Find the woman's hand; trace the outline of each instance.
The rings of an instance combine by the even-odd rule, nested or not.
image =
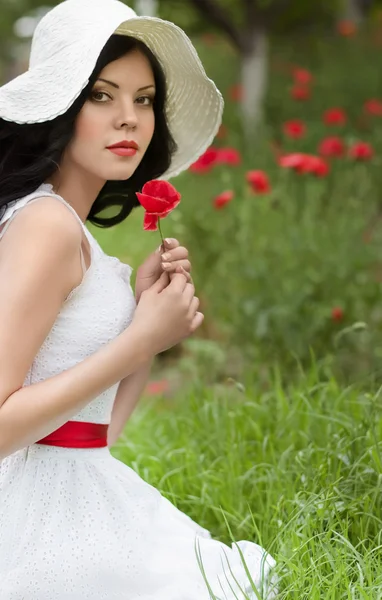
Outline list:
[[[194,285],[188,281],[186,275],[174,272],[171,282],[167,284],[168,274],[164,272],[158,280],[148,289],[142,292],[140,299],[137,305],[132,323],[128,327],[130,335],[135,328],[140,331],[136,334],[151,357],[172,347],[191,335],[202,323],[204,316],[199,310],[199,299],[194,295],[195,291]]]
[[[143,291],[148,289],[159,279],[163,272],[168,273],[168,284],[175,273],[180,273],[184,274],[189,282],[191,282],[191,264],[188,258],[188,250],[180,245],[179,241],[175,239],[165,239],[165,252],[163,252],[162,246],[150,255],[138,269],[137,274],[135,290],[136,301],[138,302]]]

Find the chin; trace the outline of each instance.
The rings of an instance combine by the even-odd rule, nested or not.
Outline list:
[[[123,168],[125,169],[113,169],[106,171],[108,172],[103,173],[103,177],[105,180],[114,181],[121,181],[128,180],[134,173],[136,169],[137,168],[127,168],[129,169]]]

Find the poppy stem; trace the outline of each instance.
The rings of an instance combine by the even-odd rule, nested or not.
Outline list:
[[[164,253],[166,251],[165,246],[165,245],[162,233],[160,221],[160,218],[158,218],[158,228],[162,242],[162,248]]]

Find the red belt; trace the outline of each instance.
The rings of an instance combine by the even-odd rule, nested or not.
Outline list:
[[[40,444],[64,447],[77,448],[86,448],[107,447],[107,435],[109,424],[103,424],[72,421],[68,421],[64,425],[36,443]]]

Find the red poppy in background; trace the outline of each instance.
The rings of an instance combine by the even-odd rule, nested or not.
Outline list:
[[[258,194],[266,194],[270,192],[271,188],[269,180],[267,175],[264,171],[258,170],[254,170],[246,172],[246,181],[250,184],[252,191]]]
[[[369,114],[376,116],[382,116],[382,103],[380,100],[376,99],[370,99],[364,103],[364,110]]]
[[[226,147],[218,148],[211,145],[197,161],[190,166],[190,171],[196,173],[205,173],[210,171],[216,164],[225,164],[235,166],[241,163],[241,155],[234,147]]]
[[[342,139],[338,137],[326,137],[320,144],[318,149],[320,156],[331,157],[335,156],[340,157],[344,155],[346,148],[344,143]]]
[[[144,230],[154,231],[158,230],[158,220],[164,218],[180,203],[181,197],[180,193],[167,181],[157,180],[152,180],[143,185],[142,193],[136,191],[136,195],[140,203],[146,211],[144,217]]]
[[[244,94],[243,90],[243,86],[240,84],[234,84],[234,85],[230,87],[228,91],[230,99],[234,101],[241,101],[243,98],[243,94]]]
[[[290,168],[295,170],[300,173],[304,172],[304,166],[306,162],[306,155],[302,153],[292,153],[286,155],[280,156],[278,161],[280,166],[284,168]]]
[[[283,128],[285,135],[294,139],[298,139],[303,137],[306,132],[306,126],[304,122],[300,120],[296,119],[295,120],[291,120],[284,123]]]
[[[295,68],[292,73],[295,83],[298,84],[307,85],[311,83],[313,79],[313,76],[310,71],[300,68]]]
[[[200,173],[204,173],[210,171],[216,163],[218,155],[218,149],[212,146],[211,146],[199,157],[197,161],[193,163],[190,167],[190,172]]]
[[[234,192],[231,190],[226,190],[218,195],[214,198],[213,203],[215,209],[218,210],[222,209],[225,205],[232,201],[234,197]]]
[[[331,314],[332,320],[337,322],[342,321],[344,316],[344,312],[342,308],[338,306],[337,307],[333,307]]]
[[[330,170],[329,164],[321,158],[316,156],[312,156],[308,155],[306,161],[305,168],[307,172],[312,173],[318,177],[326,177]]]
[[[321,158],[316,156],[302,153],[292,153],[281,157],[280,156],[279,163],[281,167],[294,169],[297,173],[311,173],[319,177],[324,177],[329,174],[330,168],[327,162]]]
[[[374,155],[374,150],[371,145],[365,142],[356,142],[349,150],[349,156],[356,160],[370,160]]]
[[[337,26],[337,30],[340,35],[346,37],[354,36],[357,31],[357,27],[355,23],[353,21],[349,20],[342,20],[338,22]]]
[[[347,121],[347,116],[345,112],[342,108],[331,108],[324,112],[323,117],[323,122],[327,125],[344,125]]]
[[[309,87],[301,85],[302,84],[298,84],[292,87],[291,92],[290,92],[293,99],[303,101],[308,100],[311,96],[311,91]]]
[[[216,164],[226,164],[230,165],[235,166],[241,163],[241,156],[239,152],[235,148],[231,147],[218,148],[217,151]]]

